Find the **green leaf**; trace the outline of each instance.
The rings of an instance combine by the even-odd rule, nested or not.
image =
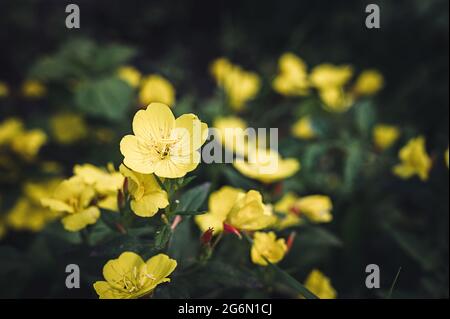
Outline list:
[[[165,225],[156,233],[155,242],[155,248],[159,250],[164,248],[167,244],[171,237],[172,233],[170,226],[166,225]]]
[[[114,77],[93,81],[89,81],[84,83],[78,87],[75,93],[75,101],[76,105],[80,110],[89,115],[116,121],[124,119],[132,100],[133,92],[131,87],[121,80]]]
[[[136,52],[135,49],[126,46],[115,44],[104,47],[100,47],[97,51],[94,63],[95,67],[99,72],[106,71],[110,71],[114,72],[117,68],[124,64],[134,56]]]
[[[355,115],[356,123],[361,134],[367,138],[371,135],[372,129],[376,121],[376,112],[372,102],[370,100],[366,100],[357,104],[355,107]]]
[[[347,156],[344,169],[344,186],[342,190],[345,193],[349,193],[353,190],[358,176],[361,170],[363,162],[363,157],[364,155],[361,146],[358,142],[351,142],[347,148]]]
[[[176,211],[183,212],[197,212],[205,201],[208,195],[211,183],[205,183],[189,190],[183,194],[180,198],[180,203]],[[192,215],[191,213],[186,215]]]

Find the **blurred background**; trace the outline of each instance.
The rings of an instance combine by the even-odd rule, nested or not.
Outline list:
[[[318,267],[328,275],[341,298],[384,298],[400,267],[394,298],[449,298],[449,228],[448,171],[444,159],[449,134],[448,55],[448,0],[370,1],[353,0],[339,1],[221,1],[141,1],[137,0],[113,1],[0,0],[0,80],[9,86],[9,96],[0,100],[0,123],[11,117],[20,118],[29,129],[40,128],[51,137],[39,153],[39,162],[7,160],[0,170],[0,216],[6,216],[20,196],[24,182],[47,176],[70,176],[74,164],[81,163],[104,165],[112,161],[117,167],[122,159],[118,147],[121,137],[130,131],[132,116],[138,107],[129,89],[120,86],[114,89],[118,96],[94,97],[90,93],[74,94],[69,89],[86,80],[114,72],[121,64],[131,64],[144,74],[158,73],[170,80],[176,90],[175,114],[192,111],[210,124],[220,112],[217,105],[221,100],[208,68],[213,59],[223,56],[262,76],[261,94],[249,105],[245,117],[254,127],[280,127],[280,152],[286,156],[297,156],[303,164],[302,172],[284,183],[284,188],[299,193],[325,193],[333,198],[333,223],[299,232],[294,250],[287,258],[285,267],[301,281],[312,267]],[[97,257],[78,251],[77,239],[50,225],[42,231],[11,229],[0,242],[0,297],[96,297],[89,284],[99,275],[102,263],[92,261]],[[324,138],[311,142],[299,141],[289,135],[289,123],[311,103],[309,99],[287,100],[271,91],[270,82],[277,73],[278,58],[285,52],[294,52],[310,66],[326,63],[351,64],[357,72],[366,69],[377,69],[384,75],[385,85],[378,95],[350,114],[351,118],[327,120],[327,115],[322,115]],[[204,279],[211,283],[210,287],[186,288],[194,278],[173,285],[184,294],[161,290],[161,297],[286,297],[281,293],[257,294],[254,282],[244,282],[245,289],[239,286],[249,275],[225,264],[210,271],[216,276]],[[429,181],[402,180],[391,174],[391,167],[396,164],[398,148],[416,135],[425,135],[428,150],[435,163]],[[391,123],[401,127],[403,133],[400,145],[378,158],[367,144],[372,126],[377,122]],[[63,111],[82,114],[89,133],[75,143],[62,143],[52,118]],[[252,183],[228,168],[202,166],[198,170],[196,183],[212,181],[215,188],[228,184],[241,187]],[[85,266],[86,280],[76,292],[64,288],[64,265],[72,261]],[[48,91],[44,98],[32,99],[22,96],[24,80],[36,78],[45,83]],[[373,1],[381,7],[381,29],[365,28],[365,6]],[[372,263],[380,265],[382,288],[370,290],[365,287],[365,266]],[[73,1],[81,10],[81,29],[65,28],[65,6]],[[200,234],[193,224],[189,230],[194,242]],[[342,148],[330,143],[337,141],[346,145]],[[227,248],[225,244],[221,253],[225,261]]]

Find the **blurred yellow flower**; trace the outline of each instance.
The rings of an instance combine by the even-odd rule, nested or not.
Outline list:
[[[421,180],[424,181],[428,180],[430,171],[432,166],[432,161],[427,153],[426,148],[426,142],[424,136],[420,136],[410,140],[407,145],[402,148],[399,153],[399,157],[401,161],[401,163],[395,166],[393,170],[394,174],[403,179],[408,179],[416,175],[418,175]]]
[[[52,133],[58,143],[65,145],[68,145],[80,141],[88,135],[88,128],[82,116],[77,114],[69,113],[61,113],[51,117],[50,122]]]
[[[9,94],[9,88],[7,84],[1,81],[0,82],[0,98],[7,97]]]
[[[14,151],[26,160],[32,161],[37,155],[42,147],[47,141],[47,136],[45,132],[39,129],[34,129],[22,133],[18,135],[13,138],[11,146]]]
[[[216,130],[216,132],[222,144],[229,150],[241,156],[245,156],[248,150],[247,147],[247,142],[245,134],[245,130],[247,129],[247,123],[242,119],[238,117],[230,116],[228,117],[220,117],[214,120],[213,126]]]
[[[56,213],[64,213],[62,220],[63,225],[66,230],[74,232],[81,230],[87,226],[96,222],[100,216],[100,209],[92,204],[95,197],[96,193],[93,187],[86,185],[81,177],[73,177],[62,182],[56,189],[50,197],[44,198],[41,201],[42,205],[49,208]]]
[[[274,208],[275,212],[276,212],[283,216],[278,216],[275,228],[279,230],[284,230],[284,229],[296,226],[302,223],[302,220],[299,213],[296,209],[295,205],[298,199],[296,195],[292,193],[287,193],[275,204]]]
[[[175,90],[172,84],[165,78],[159,75],[155,74],[143,78],[139,94],[139,103],[142,105],[148,105],[155,102],[165,104],[171,107],[173,107],[175,103]]]
[[[131,66],[123,66],[118,69],[117,73],[118,77],[130,85],[131,87],[136,88],[139,86],[141,81],[142,75],[135,67]]]
[[[283,159],[276,151],[269,149],[262,149],[258,148],[248,154],[248,160],[238,159],[232,165],[242,174],[247,177],[261,181],[263,183],[271,183],[289,178],[295,174],[300,170],[300,162],[294,158]]]
[[[322,90],[332,88],[341,88],[345,86],[353,76],[353,70],[351,66],[347,65],[340,66],[336,66],[331,64],[322,64],[315,67],[311,72],[310,77],[310,81],[317,89]]]
[[[24,126],[22,121],[16,118],[9,118],[0,123],[0,146],[3,145],[9,145],[12,140],[18,135],[22,133],[24,129]]]
[[[374,143],[377,148],[381,150],[385,150],[389,148],[397,141],[400,136],[400,129],[396,126],[383,124],[379,124],[374,127],[373,132],[373,137]]]
[[[293,136],[299,138],[299,139],[308,140],[312,139],[316,137],[316,133],[314,129],[313,123],[310,116],[305,116],[303,117],[302,117],[294,124],[292,128],[292,132]]]
[[[26,80],[22,85],[21,92],[22,90],[22,95],[28,98],[35,99],[40,98],[46,95],[47,93],[47,89],[44,85],[44,84],[39,81],[35,80]]]
[[[449,168],[449,148],[448,148],[445,154],[445,161],[448,168]]]
[[[337,295],[336,291],[331,284],[330,279],[321,272],[315,269],[308,276],[305,282],[305,287],[313,293],[320,299],[336,299]]]
[[[323,195],[312,195],[299,197],[292,193],[286,193],[281,200],[277,202],[274,208],[276,212],[283,214],[283,216],[278,218],[276,227],[281,230],[290,227],[299,225],[304,217],[313,223],[327,223],[332,221],[333,217],[331,213],[333,207],[331,199],[327,196]]]
[[[205,214],[196,216],[195,220],[200,229],[204,232],[210,228],[214,228],[214,234],[223,231],[223,223],[226,223],[240,230],[246,230],[251,231],[264,229],[272,225],[276,219],[270,207],[264,204],[262,200],[262,196],[259,192],[252,190],[247,193],[241,190],[227,186],[225,186],[210,195],[209,202],[209,211]]]
[[[253,244],[251,250],[251,258],[253,263],[263,266],[267,266],[269,261],[270,263],[275,264],[279,262],[283,259],[286,254],[288,249],[286,243],[284,239],[277,239],[275,233],[273,232],[266,233],[262,232],[255,232],[253,239]]]
[[[26,183],[23,190],[23,195],[16,203],[8,214],[6,221],[9,227],[16,230],[28,230],[34,232],[40,231],[50,222],[56,219],[59,215],[46,208],[43,207],[40,202],[41,198],[47,197],[54,191],[61,181],[58,179],[53,179],[45,182],[35,183]]]
[[[176,119],[168,106],[160,103],[151,103],[146,110],[141,110],[136,113],[133,122],[133,131],[135,135],[128,135],[123,138],[120,144],[120,148],[121,152],[124,157],[124,164],[129,168],[136,172],[144,174],[155,174],[160,177],[169,178],[177,178],[182,177],[197,167],[200,161],[200,155],[199,150],[206,140],[208,135],[208,128],[206,124],[201,122],[195,114],[184,114]]]
[[[364,96],[368,96],[376,94],[380,90],[381,90],[384,84],[384,80],[383,76],[379,71],[375,70],[366,70],[361,73],[357,79],[355,84],[354,89],[355,94]]]
[[[304,61],[293,53],[285,53],[280,57],[279,62],[279,73],[273,81],[272,85],[275,91],[283,95],[290,96],[303,96],[309,94],[309,82],[308,78],[307,67]]]
[[[97,203],[98,207],[112,211],[118,212],[118,192],[122,189],[124,182],[124,178],[121,173],[114,170],[114,167],[110,167],[108,171],[90,164],[85,164],[83,165],[76,165],[74,168],[74,175],[80,177],[86,185],[93,187],[97,194],[98,199]]]
[[[111,260],[106,263],[103,269],[103,276],[106,281],[98,281],[94,283],[94,288],[100,299],[133,299],[143,297],[152,293],[157,286],[166,282],[170,282],[169,275],[174,271],[177,266],[177,262],[164,254],[160,254],[153,257],[144,262],[140,256],[133,252],[124,252],[116,259]]]
[[[307,219],[314,223],[325,223],[330,222],[333,218],[331,211],[333,207],[331,199],[327,196],[321,195],[302,196],[295,204],[296,209],[298,210],[300,214],[306,216]]]
[[[354,101],[352,96],[346,92],[345,92],[343,88],[339,87],[330,87],[319,90],[319,95],[321,99],[324,104],[324,109],[330,112],[337,113],[342,113],[348,111],[352,106]]]
[[[219,87],[223,89],[227,97],[229,105],[233,110],[238,112],[243,110],[247,102],[255,98],[259,91],[261,86],[261,81],[259,77],[256,73],[247,71],[236,65],[231,64],[226,58],[220,58],[211,64],[211,72],[215,79]]]
[[[128,180],[128,190],[131,196],[131,208],[136,215],[143,217],[153,217],[158,211],[160,209],[166,208],[169,204],[167,193],[163,190],[161,188],[153,174],[141,174],[128,169],[125,165],[120,165],[120,171]]]

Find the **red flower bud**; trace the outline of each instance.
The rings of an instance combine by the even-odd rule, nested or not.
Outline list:
[[[123,193],[126,194],[128,193],[128,178],[126,177],[124,178],[123,187]]]
[[[171,226],[171,230],[174,231],[175,229],[179,224],[182,221],[182,217],[179,215],[177,215],[174,219]]]
[[[294,214],[298,216],[300,216],[301,212],[299,208],[294,205],[295,206],[290,207],[289,211]]]
[[[225,223],[223,224],[224,230],[225,232],[230,233],[235,235],[240,239],[242,239],[242,236],[238,229],[237,229],[233,226]]]
[[[296,236],[296,232],[292,232],[289,236],[287,240],[287,250],[290,251],[292,247]]]
[[[281,194],[282,194],[283,190],[283,184],[284,183],[280,182],[276,184],[273,191],[275,196],[277,196]]]
[[[203,245],[208,245],[210,244],[213,237],[214,228],[210,228],[202,234],[200,240]]]
[[[123,208],[125,205],[125,198],[124,193],[120,190],[119,189],[117,196],[117,202],[119,209]]]

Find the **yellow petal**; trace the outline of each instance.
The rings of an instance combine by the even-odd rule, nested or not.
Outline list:
[[[91,207],[79,213],[71,214],[63,218],[62,221],[65,229],[69,231],[74,232],[78,231],[84,228],[88,225],[93,224],[97,221],[100,216],[100,210],[96,207]]]

